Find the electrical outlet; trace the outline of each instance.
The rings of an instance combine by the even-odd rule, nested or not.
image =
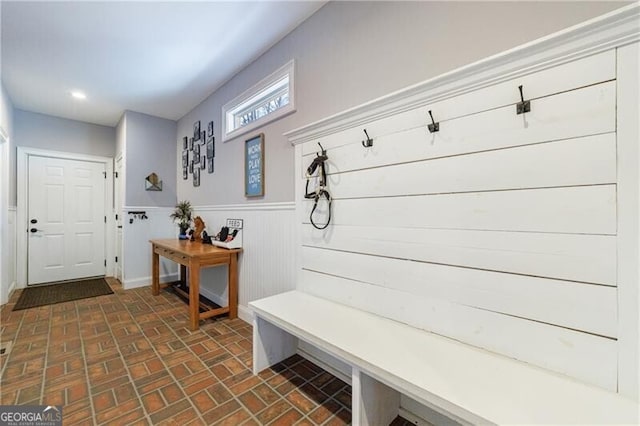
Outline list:
[[[243,227],[243,220],[241,219],[227,219],[226,224],[227,227],[234,229],[242,229]]]

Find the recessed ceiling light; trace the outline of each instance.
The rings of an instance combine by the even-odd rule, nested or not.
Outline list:
[[[72,91],[71,94],[72,97],[76,99],[86,99],[86,95],[83,93],[79,91]]]

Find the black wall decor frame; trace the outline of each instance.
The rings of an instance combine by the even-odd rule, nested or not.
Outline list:
[[[189,138],[188,145],[188,149],[189,151],[193,150],[194,142],[193,138],[191,138],[193,137]]]
[[[183,138],[183,148],[181,149],[186,150],[188,149],[188,137],[186,136],[184,137]]]
[[[196,144],[195,146],[194,144],[193,155],[193,159],[194,163],[198,164],[200,162],[201,152],[200,153],[201,147],[200,149],[201,145],[200,144]]]
[[[199,167],[195,167],[193,173],[193,186],[195,187],[199,187],[200,185],[200,169]]]
[[[188,167],[189,161],[189,151],[185,149],[185,150],[182,151],[182,167]]]
[[[207,136],[209,137],[213,137],[214,129],[214,123],[215,122],[211,121],[208,123],[207,132]]]
[[[194,130],[193,137],[194,141],[196,141],[200,140],[201,136],[201,132],[200,121],[196,121],[194,124]]]
[[[187,180],[188,178],[188,167],[183,167],[182,170],[182,174],[183,180]]]
[[[206,154],[207,158],[211,159],[215,157],[215,137],[212,136],[207,139],[206,146]]]

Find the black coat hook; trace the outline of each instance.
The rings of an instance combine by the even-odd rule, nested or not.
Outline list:
[[[517,115],[532,111],[531,110],[530,101],[525,101],[523,95],[523,87],[521,84],[518,88],[520,93],[521,101],[516,105]]]
[[[431,118],[432,124],[428,124],[428,129],[430,133],[438,132],[439,130],[439,122],[435,122],[431,110],[428,111]]]
[[[363,148],[364,147],[372,147],[373,145],[373,139],[370,138],[366,130],[367,129],[363,129],[367,139],[365,140],[367,141],[362,141]]]

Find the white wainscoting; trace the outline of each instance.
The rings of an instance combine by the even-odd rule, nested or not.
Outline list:
[[[295,289],[294,272],[295,234],[295,203],[291,202],[238,205],[202,206],[194,206],[194,215],[200,215],[205,222],[207,232],[212,235],[216,234],[225,223],[227,218],[243,219],[243,251],[240,255],[238,264],[239,294],[239,317],[248,322],[253,321],[248,306],[248,302]],[[215,267],[201,270],[201,294],[221,305],[226,306],[228,300],[227,287],[227,267]]]
[[[125,206],[122,211],[123,236],[122,241],[123,246],[122,255],[123,281],[123,289],[130,289],[138,287],[151,286],[151,246],[148,240],[166,238],[177,238],[178,229],[169,216],[174,208],[163,207]],[[175,281],[178,276],[178,265],[161,257],[160,268],[160,278],[161,282]],[[138,219],[127,213],[131,211],[145,211],[148,219]],[[132,216],[134,223],[129,223]]]
[[[6,255],[6,259],[2,259],[3,264],[2,267],[3,273],[6,278],[7,292],[7,301],[9,300],[16,287],[16,247],[17,243],[16,226],[16,206],[8,207],[7,216],[7,222],[8,226],[7,228],[8,242],[5,244],[3,254]]]
[[[296,191],[300,237],[297,289],[526,362],[614,391],[618,385],[618,282],[617,271],[618,215],[617,194],[619,179],[617,162],[620,140],[616,132],[616,59],[614,49],[516,77],[463,94],[455,94],[412,109],[396,105],[398,114],[385,114],[378,110],[360,111],[371,120],[348,128],[337,114],[323,129],[317,123],[289,134],[296,147],[298,177]],[[309,217],[313,203],[300,197],[306,181],[303,173],[318,149],[317,141],[328,150],[329,190],[333,197],[331,224],[324,232],[311,228]],[[522,115],[515,114],[520,83],[532,110]],[[430,109],[441,126],[437,133],[427,131]],[[324,223],[327,203],[320,202],[315,212],[317,222]],[[362,147],[362,127],[374,139],[372,148]]]

